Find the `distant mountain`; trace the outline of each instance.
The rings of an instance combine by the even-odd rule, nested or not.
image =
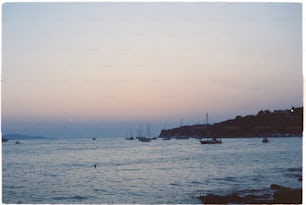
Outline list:
[[[267,136],[272,137],[295,136],[302,136],[303,126],[303,107],[296,108],[292,107],[291,109],[285,110],[275,110],[272,112],[268,110],[263,110],[258,112],[257,115],[240,116],[236,116],[235,118],[211,125],[199,125],[183,126],[176,128],[166,130],[162,130],[159,137],[162,138],[176,138],[178,139],[182,136],[186,136],[194,138],[211,137],[221,137],[225,138],[244,137],[260,137]]]
[[[2,135],[3,140],[4,139],[13,140],[21,140],[36,139],[46,139],[46,137],[42,136],[34,136],[30,135],[18,134],[6,134]]]

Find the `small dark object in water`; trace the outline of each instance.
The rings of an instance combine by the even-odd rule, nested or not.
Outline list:
[[[266,143],[270,141],[266,138],[265,138],[261,141],[264,143]]]
[[[137,139],[142,142],[151,142],[151,138],[143,137],[138,137]]]
[[[96,140],[96,138],[92,138],[92,140]]]
[[[16,141],[15,144],[20,144],[20,142],[18,141]]]
[[[96,168],[96,164],[95,163],[94,168]]]
[[[8,140],[9,139],[3,138],[2,137],[2,142],[7,142]]]

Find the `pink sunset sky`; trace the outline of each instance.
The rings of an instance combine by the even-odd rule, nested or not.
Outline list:
[[[255,114],[261,109],[286,109],[303,105],[302,46],[302,5],[297,3],[139,3],[7,3],[2,6],[2,133],[22,133],[56,137],[101,136],[123,136],[128,128],[135,129],[146,121],[151,122],[154,135],[158,135],[161,128],[178,127],[181,118],[185,124],[204,123],[206,111],[212,123],[233,118],[237,115]]]

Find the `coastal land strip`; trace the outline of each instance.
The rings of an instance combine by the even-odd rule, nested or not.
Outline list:
[[[233,119],[228,120],[221,122],[213,124],[201,124],[180,126],[180,127],[169,129],[163,129],[160,133],[159,138],[168,139],[174,138],[178,139],[193,138],[213,137],[232,138],[243,138],[266,137],[283,137],[302,136],[303,126],[303,107],[293,108],[285,110],[276,110],[272,111],[266,110],[259,111],[256,115],[237,116]]]

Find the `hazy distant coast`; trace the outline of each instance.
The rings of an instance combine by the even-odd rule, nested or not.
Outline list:
[[[42,136],[34,136],[30,135],[18,134],[6,134],[2,135],[3,140],[4,139],[13,140],[20,140],[35,139],[46,139],[46,137]]]
[[[243,137],[247,138],[252,137],[281,137],[298,136],[302,136],[303,124],[303,107],[293,108],[285,110],[273,110],[275,111],[265,110],[260,111],[255,115],[237,116],[233,119],[228,120],[218,123],[212,124],[202,124],[186,126],[182,126],[177,128],[162,130],[159,136],[161,138],[177,138],[190,137],[194,138],[211,137],[234,138],[239,137]]]

